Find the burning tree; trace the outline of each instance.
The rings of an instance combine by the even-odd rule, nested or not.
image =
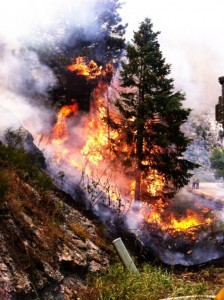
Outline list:
[[[113,148],[116,155],[123,165],[126,174],[135,181],[134,187],[136,200],[150,202],[153,198],[157,199],[162,197],[164,199],[173,196],[176,190],[187,184],[191,175],[189,171],[196,167],[196,165],[183,158],[183,153],[186,149],[190,141],[184,135],[180,128],[182,124],[186,121],[190,113],[190,109],[183,109],[182,104],[185,98],[181,92],[174,92],[173,79],[169,78],[170,72],[170,65],[166,64],[161,52],[157,37],[159,33],[152,30],[153,25],[149,19],[145,19],[141,24],[138,32],[134,33],[133,44],[128,45],[126,59],[122,64],[121,77],[121,83],[122,91],[119,99],[116,104],[120,112],[122,121],[110,120],[110,125],[118,130],[119,134],[119,138],[112,142],[116,144]],[[152,186],[153,180],[155,184],[153,189]]]
[[[70,56],[77,56],[82,55],[87,56],[92,59],[98,64],[105,66],[108,62],[112,63],[117,66],[124,49],[125,45],[125,40],[123,37],[125,30],[127,26],[122,24],[122,20],[120,16],[118,10],[122,7],[122,3],[118,0],[96,0],[95,3],[96,20],[97,24],[95,32],[90,35],[86,34],[85,28],[80,28],[78,27],[69,34],[67,39],[65,42],[65,47]]]
[[[81,57],[85,57],[86,63],[91,65],[91,61],[95,61],[97,65],[104,67],[109,63],[116,67],[125,47],[125,41],[123,37],[126,26],[122,24],[122,20],[119,14],[119,10],[122,5],[119,0],[97,0],[92,3],[92,10],[91,17],[85,16],[85,12],[76,10],[76,4],[74,9],[70,8],[65,5],[64,9],[59,17],[55,31],[50,30],[46,32],[41,28],[35,34],[37,41],[34,50],[38,53],[40,60],[52,69],[57,80],[57,87],[54,87],[50,92],[53,104],[57,106],[70,105],[70,100],[75,98],[78,103],[80,110],[87,112],[90,110],[90,100],[91,94],[98,83],[98,79],[89,81],[84,73],[82,77],[78,72],[71,72],[64,67],[71,63],[74,63],[77,58]],[[84,15],[89,24],[80,24],[76,19],[77,14]]]

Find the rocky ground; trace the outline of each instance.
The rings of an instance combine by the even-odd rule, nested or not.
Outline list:
[[[70,205],[66,204],[68,196],[64,195],[59,192],[38,193],[35,189],[25,182],[12,170],[9,171],[10,189],[0,204],[0,299],[4,300],[13,299],[75,299],[78,294],[85,289],[85,282],[87,274],[98,271],[104,271],[107,267],[109,263],[109,255],[113,250],[108,242],[103,238],[98,226],[82,213]]]

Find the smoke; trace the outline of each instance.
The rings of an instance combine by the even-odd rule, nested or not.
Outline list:
[[[34,37],[30,34],[35,30],[42,28],[45,30],[49,30],[56,31],[61,29],[57,27],[62,21],[67,24],[70,24],[71,27],[78,24],[87,29],[94,30],[93,23],[95,19],[95,10],[96,0],[71,1],[67,0],[32,0],[34,1],[22,0],[18,1],[10,0],[1,2],[0,23],[0,34],[1,38],[8,42],[13,42],[24,39],[31,42]]]
[[[33,52],[24,50],[21,53],[21,48],[15,48],[11,49],[8,44],[7,46],[1,48],[0,73],[0,104],[1,124],[0,129],[3,130],[9,127],[18,127],[22,126],[36,134],[47,125],[49,117],[49,113],[41,101],[42,98],[46,97],[46,92],[51,84],[51,71],[45,66],[41,65],[37,57]],[[42,75],[46,73],[46,77]]]
[[[201,0],[195,1],[191,0],[187,1],[169,0],[171,1],[161,0],[140,0],[138,1],[127,1],[125,9],[121,11],[121,15],[124,21],[129,23],[127,30],[127,38],[130,39],[133,35],[133,31],[137,31],[139,24],[146,17],[150,18],[154,25],[154,30],[162,32],[158,36],[162,51],[167,63],[171,64],[172,77],[175,79],[175,86],[177,90],[181,90],[186,93],[186,100],[185,105],[199,111],[206,110],[208,107],[214,110],[214,105],[218,103],[218,98],[221,94],[221,88],[217,78],[223,75],[224,63],[223,56],[224,50],[222,26],[222,13],[224,8],[224,4],[222,0],[210,1],[212,0],[205,1]]]
[[[7,1],[3,1],[0,6],[0,110],[1,118],[0,129],[1,131],[8,127],[18,127],[23,126],[35,136],[39,134],[45,129],[50,128],[52,115],[56,114],[47,107],[46,103],[48,96],[47,91],[58,83],[57,82],[51,70],[41,62],[36,54],[30,49],[53,45],[59,40],[65,42],[69,39],[74,29],[81,28],[83,34],[89,37],[98,29],[98,21],[96,17],[96,1],[90,0],[76,1],[56,0],[45,0],[47,1],[36,0],[32,1],[24,0],[16,1],[11,0]]]

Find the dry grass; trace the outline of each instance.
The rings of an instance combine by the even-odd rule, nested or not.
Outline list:
[[[84,240],[88,239],[90,238],[90,234],[80,223],[76,222],[70,222],[72,223],[68,223],[69,226],[76,235],[80,238]]]
[[[10,228],[8,223],[4,224],[4,221],[0,226],[0,230],[9,235],[14,234],[17,242],[14,246],[12,257],[16,255],[16,251],[20,252],[20,247],[24,248],[24,240],[26,240],[26,249],[23,249],[25,252],[20,254],[28,255],[27,260],[29,260],[33,257],[33,253],[35,253],[35,260],[51,262],[58,244],[58,239],[63,239],[64,234],[59,225],[64,219],[62,211],[53,200],[50,195],[46,193],[38,196],[34,190],[25,184],[18,176],[15,171],[8,169],[3,170],[8,176],[8,183],[10,188],[4,198],[4,202],[0,204],[9,212],[9,217],[15,222],[16,226],[14,230]],[[26,260],[24,256],[22,260]]]

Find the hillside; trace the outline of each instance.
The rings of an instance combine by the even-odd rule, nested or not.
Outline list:
[[[216,294],[223,285],[223,259],[188,268],[177,266],[168,267],[164,265],[139,246],[127,232],[119,232],[125,239],[125,243],[135,256],[141,277],[133,276],[129,273],[124,271],[120,263],[117,267],[112,265],[119,260],[111,244],[112,238],[108,234],[103,226],[90,211],[81,206],[79,199],[75,199],[55,186],[52,179],[44,170],[45,160],[41,153],[32,143],[32,138],[26,132],[22,135],[8,130],[4,144],[0,142],[0,219],[0,299],[30,300],[37,299],[47,300],[52,299],[62,300],[79,299],[109,299],[110,295],[114,295],[114,299],[161,299],[167,296],[179,296],[189,294]],[[89,281],[89,277],[95,277],[94,281]],[[29,149],[28,153],[23,148]]]
[[[103,238],[103,233],[96,221],[91,220],[81,212],[74,208],[74,200],[54,186],[50,178],[30,161],[31,156],[20,149],[0,144],[0,163],[1,167],[0,176],[0,216],[1,220],[0,225],[0,299],[76,299],[76,295],[85,288],[87,274],[98,271],[104,271],[109,265],[109,255],[113,249],[111,249],[110,242]]]

